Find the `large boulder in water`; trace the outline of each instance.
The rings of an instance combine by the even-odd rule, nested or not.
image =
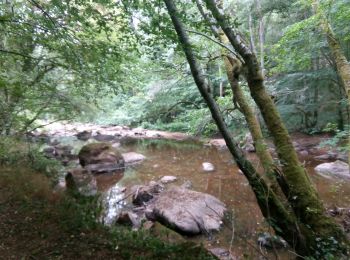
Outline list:
[[[148,206],[145,216],[151,220],[156,220],[180,233],[190,235],[194,235],[202,233],[206,233],[214,231],[218,231],[222,223],[222,219],[226,210],[224,203],[209,194],[193,191],[183,188],[174,186],[163,192]]]
[[[337,161],[329,163],[325,163],[321,164],[316,167],[315,166],[315,171],[319,174],[327,178],[337,177],[340,178],[346,179],[350,179],[350,171],[349,166],[347,163],[337,160]]]
[[[111,146],[111,144],[105,143],[91,143],[82,147],[78,155],[80,163],[83,167],[92,169],[88,169],[94,172],[97,171],[98,173],[98,164],[109,169],[119,169],[124,167],[124,159],[120,152],[116,149]],[[94,166],[89,168],[89,165]]]

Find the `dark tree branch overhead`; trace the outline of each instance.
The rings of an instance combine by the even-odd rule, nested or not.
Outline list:
[[[47,11],[45,11],[43,7],[38,3],[34,0],[26,0],[41,11],[44,15],[44,16],[48,18],[55,27],[56,25],[56,21],[51,17]]]

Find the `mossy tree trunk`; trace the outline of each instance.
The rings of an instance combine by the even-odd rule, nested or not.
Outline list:
[[[242,69],[242,65],[238,58],[236,57],[226,49],[221,48],[221,52],[223,59],[227,76],[234,98],[233,102],[239,106],[239,109],[245,118],[254,143],[254,146],[265,173],[275,187],[276,183],[273,172],[274,166],[273,158],[267,148],[262,132],[260,124],[255,115],[254,110],[249,104],[239,84],[239,79]],[[205,12],[200,0],[196,0],[197,6],[202,16],[211,26],[211,30],[214,35],[222,44],[227,45],[231,44],[221,28],[216,27],[215,24]],[[221,0],[218,4],[223,5],[223,1]]]
[[[264,78],[255,54],[250,49],[244,42],[240,35],[232,28],[222,11],[218,7],[215,0],[205,0],[207,7],[211,12],[218,24],[222,29],[232,45],[238,53],[243,59],[247,68],[247,81],[252,96],[259,108],[269,131],[273,139],[284,176],[287,182],[289,190],[288,200],[299,223],[308,228],[302,229],[303,235],[307,239],[308,251],[302,251],[298,250],[298,254],[309,255],[314,255],[318,253],[317,244],[322,243],[327,243],[331,237],[337,240],[337,247],[338,253],[347,251],[349,247],[349,242],[345,234],[335,222],[335,221],[326,215],[325,209],[306,171],[299,161],[288,132],[284,125],[273,101],[264,86]]]
[[[289,212],[278,197],[268,186],[263,178],[262,179],[254,167],[245,157],[243,153],[233,139],[226,125],[218,107],[211,93],[207,91],[209,88],[209,84],[202,73],[202,70],[194,54],[187,34],[183,24],[180,20],[175,4],[172,0],[163,0],[166,5],[169,14],[188,62],[190,66],[191,72],[195,82],[202,96],[209,108],[213,118],[226,143],[228,148],[239,167],[247,179],[254,193],[263,215],[270,224],[275,228],[276,234],[285,237],[289,244],[301,250],[306,250],[307,241],[300,230],[306,228],[299,226],[293,213]]]

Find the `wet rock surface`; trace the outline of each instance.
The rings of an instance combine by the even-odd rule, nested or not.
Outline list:
[[[139,153],[133,152],[129,152],[127,153],[123,153],[122,156],[126,165],[131,165],[137,163],[139,163],[146,159],[147,158],[143,155]]]
[[[116,149],[111,146],[111,144],[105,143],[91,143],[82,147],[78,155],[80,164],[84,167],[89,167],[88,165],[93,165],[95,166],[90,166],[90,171],[94,173],[95,172],[103,172],[101,168],[112,171],[113,168],[120,168],[124,167],[124,159],[120,152]],[[102,165],[100,169],[99,169],[98,165]]]
[[[326,178],[334,178],[350,179],[350,171],[349,166],[347,163],[337,160],[338,161],[328,163],[324,163],[319,165],[315,167],[315,171],[319,174]]]
[[[97,194],[97,182],[93,175],[88,174],[87,175],[83,169],[77,169],[75,170],[69,171],[65,177],[66,185],[67,189],[70,191],[74,192],[78,192],[83,195],[86,196],[93,196]]]
[[[158,195],[164,190],[164,186],[158,183],[154,182],[150,182],[150,184],[148,185],[136,185],[131,188],[131,193],[133,194],[132,199],[132,203],[136,205],[141,206],[153,199],[154,197]]]
[[[181,187],[173,186],[161,193],[151,204],[147,206],[148,210],[147,218],[158,221],[172,229],[177,231],[182,234],[193,235],[204,233],[204,234],[219,230],[222,223],[222,219],[226,210],[226,208],[224,204],[216,198],[208,194],[189,190]]]

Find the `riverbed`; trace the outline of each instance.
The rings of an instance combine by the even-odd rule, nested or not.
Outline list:
[[[120,143],[119,149],[122,153],[133,152],[142,154],[147,158],[140,163],[127,167],[124,172],[97,175],[97,189],[103,194],[105,210],[102,220],[110,226],[118,213],[123,207],[127,207],[127,200],[123,201],[123,190],[137,184],[146,184],[152,181],[157,181],[164,176],[173,176],[177,177],[176,183],[168,185],[180,185],[186,182],[191,181],[193,190],[211,194],[225,203],[230,213],[230,218],[226,219],[221,231],[209,237],[207,236],[185,237],[185,239],[202,243],[208,248],[222,248],[229,249],[234,256],[240,257],[247,256],[255,259],[262,257],[262,253],[273,259],[276,253],[280,259],[294,259],[295,255],[287,249],[267,250],[259,247],[257,240],[259,234],[265,232],[272,232],[271,228],[265,223],[250,187],[244,176],[239,170],[230,154],[223,144],[222,140],[215,140],[214,145],[207,145],[211,142],[199,142],[181,133],[170,133],[155,131],[145,131],[141,129],[131,129],[119,127],[110,128],[100,127],[97,131],[94,125],[64,128],[64,132],[60,127],[54,129],[48,134],[53,139],[57,139],[61,144],[74,146],[73,153],[78,153],[79,149],[86,143],[77,139],[74,135],[79,131],[84,130],[93,131],[93,134],[113,134],[117,139],[112,141]],[[321,198],[327,207],[350,207],[350,182],[336,178],[330,179],[317,175],[313,168],[322,162],[315,160],[315,152],[304,152],[310,151],[324,138],[295,135],[293,140],[299,143],[300,160],[305,166]],[[257,169],[261,169],[255,153],[247,153],[247,156]],[[214,165],[215,170],[211,172],[204,172],[202,162],[209,162]],[[323,153],[323,149],[317,151]]]
[[[227,221],[220,232],[210,237],[204,236],[184,238],[204,244],[208,248],[221,248],[230,249],[235,256],[243,257],[245,255],[256,258],[261,257],[262,252],[272,258],[275,252],[260,248],[257,243],[259,233],[272,231],[264,221],[253,194],[244,176],[239,170],[227,149],[210,146],[206,146],[201,143],[191,141],[159,140],[154,139],[150,140],[136,139],[119,146],[120,152],[135,152],[145,155],[146,159],[140,163],[128,167],[122,172],[97,176],[97,185],[105,200],[105,211],[104,220],[105,224],[111,224],[118,213],[126,205],[126,201],[120,202],[124,195],[121,191],[134,185],[141,184],[146,184],[152,181],[157,181],[162,177],[168,175],[178,177],[174,184],[180,185],[187,181],[191,181],[193,190],[208,193],[218,198],[226,204],[231,216]],[[313,160],[313,156],[308,155],[299,157],[305,165],[321,197],[327,206],[349,207],[350,203],[350,182],[337,179],[327,179],[314,173],[314,167],[321,162]],[[75,147],[75,153],[84,143],[73,137],[60,138],[65,144],[69,143]],[[295,256],[287,249],[281,249],[276,252],[283,259],[291,259]],[[205,172],[202,167],[202,162],[211,162],[216,169],[211,172]],[[254,153],[247,153],[248,157],[259,170],[259,162]]]

